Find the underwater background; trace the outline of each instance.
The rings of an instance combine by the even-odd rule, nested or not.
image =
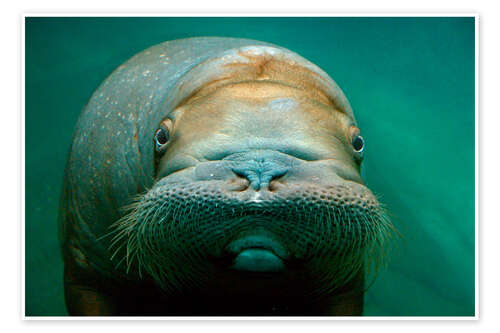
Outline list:
[[[166,40],[200,36],[219,36],[249,38],[273,43],[296,52],[325,70],[340,86],[350,101],[366,142],[363,172],[367,185],[387,206],[402,237],[392,254],[387,268],[382,270],[366,294],[364,315],[372,316],[474,316],[475,310],[475,64],[474,17],[377,18],[361,17],[271,17],[115,18],[68,18],[32,17],[25,20],[25,312],[29,316],[66,316],[62,284],[63,268],[57,237],[57,218],[59,197],[66,157],[79,113],[99,84],[118,66],[139,51]]]

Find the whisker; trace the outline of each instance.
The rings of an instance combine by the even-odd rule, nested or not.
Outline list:
[[[138,195],[133,203],[124,208],[124,216],[112,225],[111,231],[100,238],[109,238],[110,258],[118,267],[125,263],[127,273],[134,271],[141,277],[146,274],[155,280],[160,287],[167,291],[179,291],[186,287],[202,287],[204,279],[208,279],[208,256],[215,256],[222,251],[227,242],[242,232],[253,229],[264,228],[276,236],[300,260],[316,259],[321,263],[320,267],[312,268],[315,278],[315,297],[331,292],[347,283],[364,269],[372,276],[376,275],[387,259],[391,241],[397,233],[391,222],[386,208],[380,204],[363,206],[353,204],[345,205],[336,201],[315,200],[307,201],[278,197],[275,201],[259,205],[251,205],[231,200],[221,192],[213,189],[201,193],[199,197],[184,197],[173,189]],[[203,190],[188,184],[182,193],[192,193]]]

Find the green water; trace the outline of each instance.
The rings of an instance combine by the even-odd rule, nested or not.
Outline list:
[[[198,36],[225,36],[249,38],[271,42],[295,51],[324,69],[342,88],[350,101],[367,143],[364,167],[365,178],[370,188],[381,197],[395,216],[395,223],[404,237],[387,269],[381,272],[365,298],[365,315],[429,315],[474,316],[475,299],[474,254],[475,245],[474,207],[474,18],[87,18],[27,18],[26,23],[26,142],[26,190],[25,194],[26,220],[25,294],[26,316],[65,315],[62,285],[62,261],[58,249],[56,220],[59,194],[66,155],[78,114],[96,87],[111,71],[138,51],[166,40]]]

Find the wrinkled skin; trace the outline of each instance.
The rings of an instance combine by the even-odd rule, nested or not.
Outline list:
[[[360,133],[350,107],[342,92],[323,71],[290,51],[253,41],[217,38],[199,38],[164,43],[145,51],[117,69],[94,94],[79,120],[66,170],[60,214],[62,248],[65,262],[65,289],[68,312],[75,315],[362,315],[366,268],[383,260],[385,244],[391,233],[391,225],[376,198],[364,184],[359,173],[363,152],[352,145]],[[160,128],[169,135],[158,142],[157,132]]]

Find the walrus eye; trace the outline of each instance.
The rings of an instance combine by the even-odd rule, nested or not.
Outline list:
[[[361,135],[357,135],[355,136],[354,136],[351,143],[355,151],[355,152],[359,153],[363,151],[364,147],[364,140],[362,136]]]
[[[161,152],[165,150],[164,149],[170,138],[170,132],[173,124],[171,120],[169,119],[165,119],[160,125],[158,129],[156,131],[154,135],[154,139],[155,149],[157,152]]]
[[[155,133],[155,139],[156,149],[158,150],[164,145],[168,142],[169,136],[169,134],[167,130],[163,128],[159,128]]]

